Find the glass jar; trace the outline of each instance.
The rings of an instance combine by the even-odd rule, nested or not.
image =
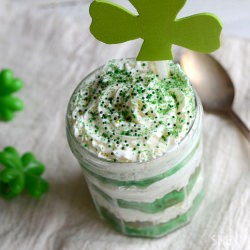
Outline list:
[[[203,187],[204,181],[202,162],[202,125],[203,111],[201,103],[196,93],[195,94],[197,111],[195,119],[187,134],[177,146],[162,156],[146,162],[126,163],[113,162],[100,158],[81,145],[72,132],[72,126],[70,120],[70,105],[69,105],[66,118],[67,128],[67,136],[70,148],[82,167],[92,198],[99,215],[121,233],[131,236],[150,237],[161,237],[178,228],[190,222],[204,195],[204,191]],[[85,78],[76,89],[69,102],[70,104],[74,95],[83,83],[94,77],[99,68]]]

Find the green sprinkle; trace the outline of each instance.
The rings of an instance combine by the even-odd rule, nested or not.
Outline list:
[[[78,131],[83,131],[80,135],[80,140],[83,146],[87,147],[96,135],[103,145],[110,148],[124,150],[130,147],[134,152],[138,147],[143,146],[143,151],[137,151],[138,154],[144,152],[150,159],[151,149],[149,144],[143,143],[149,138],[157,132],[162,133],[160,142],[168,144],[168,136],[171,135],[177,140],[185,134],[193,120],[195,116],[196,108],[192,88],[188,83],[186,77],[173,62],[169,63],[171,78],[160,79],[159,75],[155,74],[150,70],[146,70],[147,63],[140,63],[143,68],[142,71],[135,68],[129,72],[124,64],[128,61],[125,59],[118,62],[112,61],[105,67],[106,71],[102,70],[97,75],[96,79],[85,82],[72,99],[72,118],[82,126]],[[182,112],[178,111],[180,105],[184,105]],[[188,115],[188,121],[183,119],[186,112]],[[98,153],[103,149],[94,149],[90,148]],[[117,159],[114,153],[110,160]],[[183,99],[183,95],[187,98],[184,103]],[[87,112],[88,116],[82,116]],[[162,127],[160,132],[158,127]],[[183,92],[182,96],[178,93]],[[131,144],[127,143],[131,140]]]

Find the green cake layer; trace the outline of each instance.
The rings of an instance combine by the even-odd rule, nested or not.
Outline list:
[[[150,202],[144,202],[128,201],[120,199],[117,200],[116,203],[120,207],[122,208],[133,209],[141,211],[145,213],[157,213],[163,211],[167,208],[177,204],[183,201],[184,200],[186,195],[189,194],[193,187],[196,182],[201,170],[201,166],[198,166],[193,174],[190,176],[188,186],[184,187],[179,190],[175,190],[167,194],[161,198],[157,199],[153,202],[149,203]],[[104,192],[94,185],[92,183],[91,187],[110,203],[112,204],[114,201],[109,195]]]
[[[159,181],[174,174],[182,168],[189,162],[196,152],[197,150],[201,145],[201,141],[200,139],[193,149],[185,159],[181,162],[169,170],[164,173],[161,174],[147,179],[135,181],[120,181],[104,177],[97,174],[90,170],[85,166],[81,165],[89,174],[96,178],[100,181],[105,184],[111,184],[111,185],[127,187],[134,186],[142,188],[145,188],[149,186],[154,183]]]
[[[192,207],[185,213],[167,222],[159,224],[154,225],[153,223],[147,222],[128,222],[122,221],[113,214],[109,212],[106,208],[102,207],[101,206],[99,210],[102,218],[103,218],[117,230],[130,236],[149,237],[160,237],[186,224],[192,218],[204,196],[204,191],[201,191],[197,196],[193,202]]]

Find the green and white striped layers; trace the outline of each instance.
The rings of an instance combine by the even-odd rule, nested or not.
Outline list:
[[[202,150],[201,140],[194,147],[186,158],[176,166],[172,168],[178,171],[167,172],[155,177],[143,180],[129,182],[119,181],[101,177],[84,168],[85,175],[95,204],[100,216],[110,223],[118,230],[125,234],[133,236],[152,237],[159,237],[175,229],[188,222],[203,197],[203,171],[201,162]]]

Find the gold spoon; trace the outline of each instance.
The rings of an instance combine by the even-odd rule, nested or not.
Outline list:
[[[200,97],[205,111],[213,113],[222,114],[228,115],[241,131],[250,144],[250,131],[247,127],[234,111],[233,112],[232,106],[234,98],[234,87],[232,81],[227,73],[223,67],[212,57],[208,55],[189,51],[186,51],[182,56],[180,62],[183,69],[189,78],[191,82],[197,91]]]

